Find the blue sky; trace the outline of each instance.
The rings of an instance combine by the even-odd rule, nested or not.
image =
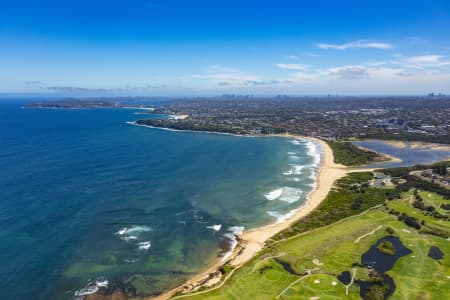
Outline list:
[[[315,95],[338,94],[360,95],[399,94],[421,94],[432,92],[450,93],[450,1],[379,0],[353,1],[262,1],[223,1],[125,0],[96,1],[4,0],[0,2],[0,94],[32,94],[77,96],[130,95],[214,95],[228,93]]]

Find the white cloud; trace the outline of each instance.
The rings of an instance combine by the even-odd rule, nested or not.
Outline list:
[[[279,63],[274,65],[278,67],[279,68],[293,70],[298,70],[302,71],[305,70],[309,68],[309,66],[304,64],[289,64]]]
[[[443,56],[437,55],[423,55],[421,56],[415,56],[407,58],[406,61],[413,63],[419,63],[417,64],[424,63],[436,63],[440,61],[442,57]]]
[[[366,41],[361,40],[359,41],[354,41],[342,44],[334,44],[320,43],[316,46],[322,49],[326,49],[343,50],[355,48],[369,48],[374,49],[385,50],[392,49],[393,45],[389,43],[380,42]]]
[[[403,64],[413,68],[439,67],[450,65],[450,61],[446,61],[443,56],[439,55],[422,55],[420,56],[414,56],[403,59]]]

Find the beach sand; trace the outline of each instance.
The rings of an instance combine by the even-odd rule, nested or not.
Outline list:
[[[334,157],[331,149],[326,142],[316,138],[291,135],[279,135],[284,137],[288,137],[306,139],[319,143],[322,147],[321,164],[317,178],[317,184],[316,188],[311,194],[308,200],[298,209],[296,213],[284,222],[280,223],[272,224],[244,231],[240,237],[239,244],[234,250],[233,253],[227,261],[220,261],[215,264],[203,272],[193,277],[182,285],[159,296],[147,299],[162,300],[172,298],[176,293],[192,291],[210,278],[212,273],[216,273],[219,268],[225,264],[229,264],[236,268],[241,266],[248,261],[259,251],[263,248],[266,241],[281,231],[287,229],[294,223],[307,215],[320,205],[331,189],[335,181],[352,171],[345,166],[334,163]]]
[[[442,151],[450,151],[450,145],[444,144],[433,143],[421,142],[407,142],[403,141],[387,140],[376,140],[391,146],[402,149],[408,148],[415,149],[427,150]]]

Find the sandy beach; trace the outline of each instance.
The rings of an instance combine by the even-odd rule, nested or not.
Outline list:
[[[450,151],[450,146],[445,144],[430,143],[424,142],[407,142],[403,141],[387,140],[376,140],[391,146],[402,149],[408,148],[413,149],[429,150],[440,151]]]
[[[209,285],[208,280],[217,281],[212,274],[217,274],[218,269],[226,263],[236,268],[241,266],[248,261],[259,251],[263,248],[266,241],[281,231],[288,228],[294,223],[314,210],[325,198],[329,192],[335,181],[352,171],[345,166],[334,163],[334,157],[331,149],[326,142],[316,138],[291,135],[280,135],[278,136],[306,139],[319,143],[322,147],[321,164],[317,178],[317,184],[316,188],[311,194],[309,198],[296,212],[296,213],[284,222],[272,224],[244,231],[240,238],[239,243],[227,261],[219,261],[215,264],[203,272],[193,277],[182,285],[167,292],[159,296],[147,299],[154,299],[158,300],[169,299],[177,293],[193,291],[203,284]]]

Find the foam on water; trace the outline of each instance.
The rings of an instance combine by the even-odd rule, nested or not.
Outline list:
[[[231,255],[236,247],[238,243],[238,242],[237,238],[242,234],[244,230],[244,226],[233,226],[228,228],[228,232],[223,235],[223,236],[229,240],[230,246],[229,251],[226,252],[222,257],[222,261],[226,261]]]
[[[137,240],[139,238],[136,236],[133,235],[129,236],[124,236],[120,237],[120,239],[125,241],[128,242],[133,240]]]
[[[238,236],[242,234],[245,228],[246,227],[240,226],[231,226],[233,227],[229,227],[228,230],[235,235]]]
[[[208,226],[205,228],[211,229],[217,232],[220,231],[220,230],[222,226],[221,224],[217,224],[219,225],[214,225]]]
[[[286,176],[295,175],[299,175],[301,174],[303,169],[306,166],[300,165],[296,165],[292,164],[290,170],[287,171],[282,174]]]
[[[302,196],[303,192],[301,189],[289,187],[284,187],[281,196],[277,199],[283,201],[290,203],[293,203],[299,200],[300,200],[301,196]]]
[[[294,209],[285,214],[275,211],[267,211],[267,214],[276,219],[276,224],[282,223],[284,222],[295,214],[298,210],[299,209]]]
[[[135,234],[139,234],[143,232],[147,232],[151,231],[151,228],[147,226],[139,225],[133,225],[133,226],[129,228],[125,227],[121,228],[120,230],[115,233],[118,235],[126,235]]]
[[[99,287],[104,287],[106,288],[108,286],[109,282],[107,279],[97,279],[95,282],[95,284]]]
[[[83,288],[76,291],[75,291],[74,295],[74,299],[77,300],[82,300],[87,296],[93,294],[95,294],[99,289],[100,288],[107,288],[109,283],[110,282],[106,279],[104,278],[100,278],[92,282],[90,282]]]
[[[144,242],[140,242],[136,245],[138,245],[138,249],[140,250],[144,250],[147,251],[151,246],[151,242],[149,241],[142,241]]]
[[[279,200],[291,203],[298,201],[301,197],[303,193],[304,192],[300,189],[292,187],[282,187],[284,188],[279,188],[275,190],[264,195],[268,200]]]
[[[60,238],[52,240],[49,249],[59,249],[64,241],[64,255],[42,268],[10,273],[13,269],[2,261],[2,269],[14,279],[5,281],[6,299],[13,298],[8,295],[28,282],[27,289],[31,291],[48,291],[54,286],[54,292],[43,292],[34,297],[44,299],[65,299],[58,296],[70,289],[72,295],[75,290],[85,286],[83,279],[96,278],[98,270],[95,266],[104,264],[104,257],[113,252],[118,262],[107,260],[103,275],[119,283],[135,274],[151,274],[151,280],[145,281],[145,289],[160,294],[162,286],[180,279],[178,274],[167,276],[178,269],[179,265],[165,262],[170,259],[182,262],[184,268],[197,272],[201,271],[202,265],[201,261],[185,259],[187,254],[203,240],[202,249],[212,255],[218,250],[215,246],[224,233],[231,235],[230,244],[227,239],[222,252],[229,252],[228,245],[237,243],[233,232],[239,234],[243,230],[236,228],[229,232],[227,224],[243,224],[255,226],[271,219],[265,211],[279,212],[277,219],[281,221],[283,215],[301,203],[311,188],[306,185],[313,181],[309,179],[311,158],[306,154],[306,140],[289,138],[228,138],[199,135],[165,133],[158,130],[147,130],[123,124],[129,116],[123,117],[121,110],[80,110],[75,118],[66,123],[68,111],[54,113],[41,119],[51,121],[51,125],[60,119],[65,122],[57,123],[60,134],[50,139],[56,143],[48,148],[36,149],[36,155],[42,151],[42,157],[38,156],[39,167],[48,168],[48,176],[39,176],[39,181],[29,191],[40,192],[42,187],[53,183],[62,189],[47,189],[41,199],[54,199],[55,206],[51,206],[28,225],[42,225],[39,220],[49,220],[48,229],[60,234]],[[286,186],[304,189],[299,201],[291,204],[281,200],[283,189],[273,195],[274,201],[267,201],[263,194]],[[19,179],[23,167],[19,162],[28,160],[18,154],[35,153],[26,148],[10,148],[7,153],[17,153],[20,160],[3,170],[15,171],[17,165]],[[184,244],[188,251],[179,251],[171,258],[160,254],[175,241]],[[78,197],[69,191],[86,191],[90,188],[89,201],[78,201]],[[14,209],[16,190],[10,189],[7,194]],[[81,131],[63,130],[74,124],[84,126]],[[23,239],[16,245],[28,250],[31,243]],[[64,210],[64,218],[53,218],[52,213],[60,212],[57,208]],[[54,274],[46,280],[40,278],[32,279],[36,274]],[[60,276],[67,268],[74,271],[73,277]],[[121,113],[116,126],[110,114]],[[52,156],[44,165],[49,149],[59,155]],[[87,153],[78,150],[94,146],[96,151]],[[24,133],[35,128],[24,121]],[[66,148],[75,140],[88,143]],[[193,215],[192,208],[205,212],[202,220],[200,214]],[[81,243],[70,245],[72,237],[80,238]],[[243,171],[230,177],[228,171],[234,169]],[[48,112],[27,110],[23,113],[43,114]],[[240,202],[241,195],[248,195],[245,206]],[[16,264],[30,259],[29,254],[25,254]],[[47,254],[46,249],[40,249],[44,255],[38,258],[55,257]],[[49,234],[43,230],[35,233],[43,238]],[[48,130],[44,127],[39,129],[44,137],[48,135]],[[88,268],[72,268],[78,264],[94,266]],[[64,180],[67,171],[75,180]],[[58,200],[66,196],[71,198],[63,204]],[[289,192],[283,200],[293,201],[298,199],[289,197]],[[11,234],[19,232],[21,225],[16,229],[11,227]],[[134,145],[132,158],[127,145]],[[75,224],[69,217],[75,213],[77,217]],[[214,215],[222,210],[227,211],[226,215]],[[299,160],[292,160],[288,155],[299,156]],[[87,172],[92,173],[93,177],[86,181]],[[94,122],[82,122],[85,116]],[[289,176],[283,176],[283,172],[289,170]],[[198,200],[198,205],[192,205],[192,200]],[[25,192],[21,201],[28,200]],[[188,154],[199,152],[194,158]],[[28,136],[21,145],[27,145]],[[138,228],[138,224],[151,226]],[[138,244],[151,240],[151,244]],[[258,207],[248,212],[248,207]],[[83,282],[77,286],[72,285],[77,282]],[[94,132],[91,127],[100,128]],[[0,176],[6,181],[8,176]],[[186,160],[193,164],[185,165]],[[16,191],[24,190],[19,186]]]
[[[283,192],[283,188],[280,188],[276,189],[272,191],[265,194],[263,195],[265,196],[267,200],[274,200],[281,196],[281,195]]]
[[[313,158],[313,165],[317,166],[320,162],[321,156],[320,146],[318,143],[310,141],[307,141],[306,143],[307,155]]]

